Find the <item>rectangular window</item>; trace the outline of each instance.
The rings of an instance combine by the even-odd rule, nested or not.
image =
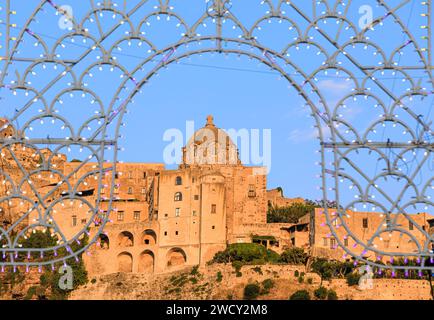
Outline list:
[[[82,224],[86,224],[87,220],[88,219],[81,219],[81,222]]]
[[[117,194],[119,193],[119,186],[116,185],[114,188],[114,193]]]
[[[215,230],[215,226],[212,226],[212,229]]]
[[[347,246],[348,246],[348,238],[345,238],[344,241],[344,245]]]
[[[146,188],[142,188],[142,189],[141,193],[144,194],[146,194]]]
[[[147,174],[145,171],[143,174],[143,179],[146,179],[147,178]]]
[[[194,200],[199,200],[199,195],[194,195]]]
[[[133,193],[133,189],[134,188],[130,187],[128,189],[128,194],[132,195],[131,194]]]
[[[77,226],[77,216],[72,216],[72,226]]]
[[[327,238],[323,238],[323,246],[327,246],[328,245],[328,241]]]
[[[367,229],[368,227],[368,218],[363,218],[363,228]]]
[[[177,231],[176,230],[175,235],[178,235],[180,233]]]
[[[216,204],[212,204],[211,207],[211,213],[215,214],[216,212]]]
[[[330,241],[330,249],[334,249],[336,245],[336,239],[335,238],[331,238]]]
[[[165,231],[164,234],[164,236],[167,236],[167,231]]]
[[[128,173],[128,178],[131,179],[133,178],[133,173],[134,172],[130,171]]]
[[[134,220],[138,221],[139,219],[140,221],[140,216],[141,212],[139,211],[134,211]]]
[[[181,209],[180,208],[176,208],[175,211],[175,216],[178,217],[180,216],[180,213]]]
[[[124,221],[124,211],[118,211],[117,218],[118,221]]]
[[[409,223],[409,230],[413,230],[414,228],[414,226],[412,222],[410,220]]]
[[[197,212],[194,210],[193,209],[192,215],[195,216],[197,215]]]
[[[256,197],[256,193],[255,186],[254,184],[250,184],[249,187],[248,193],[248,197],[252,198],[255,197]]]

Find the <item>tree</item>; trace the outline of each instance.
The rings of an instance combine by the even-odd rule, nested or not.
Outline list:
[[[309,257],[307,253],[305,253],[304,249],[295,247],[288,249],[283,252],[280,257],[280,262],[297,265],[305,265]]]
[[[334,290],[330,289],[329,288],[327,295],[327,300],[338,300],[338,298],[337,294]]]
[[[260,292],[260,288],[258,284],[247,284],[245,288],[244,289],[244,299],[249,300],[253,300],[257,298],[259,296]]]
[[[329,280],[333,277],[334,271],[333,265],[327,260],[323,258],[316,258],[313,262],[311,266],[313,272],[317,273],[320,276],[321,280],[320,286],[322,286],[323,280]]]
[[[291,295],[289,299],[292,300],[311,300],[311,298],[309,292],[306,290],[298,290],[300,291],[296,291],[295,293]]]
[[[327,288],[321,286],[314,291],[314,295],[317,299],[324,300],[327,298],[328,291]]]
[[[219,263],[228,263],[236,261],[239,261],[245,264],[250,263],[262,264],[268,262],[276,262],[280,257],[277,253],[267,248],[262,245],[254,243],[237,243],[229,245],[224,251],[217,252],[213,258],[212,262]]]
[[[311,212],[316,207],[311,204],[295,203],[289,206],[280,207],[269,204],[267,215],[267,223],[297,223],[301,217]]]
[[[45,298],[47,294],[50,294],[49,298],[56,300],[63,300],[67,298],[71,291],[84,284],[88,283],[87,273],[82,259],[75,260],[75,258],[70,258],[65,261],[67,265],[72,268],[73,278],[73,289],[71,290],[64,290],[59,287],[59,281],[62,276],[57,270],[53,270],[49,267],[44,268],[44,272],[40,277],[40,285],[33,290],[33,289],[28,292],[26,298],[31,299],[36,294],[40,298]],[[38,231],[32,234],[26,239],[20,242],[24,248],[45,248],[54,247],[57,242],[57,237],[51,235],[51,231],[47,230],[46,232]],[[81,240],[79,244],[75,242],[70,245],[72,251],[76,252],[82,249],[88,242],[88,236],[85,235]],[[54,253],[47,252],[42,259],[39,254],[35,253],[31,255],[32,261],[41,261],[53,258]],[[63,247],[58,250],[58,257],[67,256],[68,254],[67,250]]]

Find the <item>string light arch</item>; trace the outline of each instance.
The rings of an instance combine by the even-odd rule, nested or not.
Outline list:
[[[415,110],[413,100],[432,98],[431,45],[431,1],[422,3],[421,31],[416,32],[399,16],[406,2],[392,5],[389,1],[366,1],[379,12],[372,22],[362,28],[352,21],[358,8],[350,1],[313,1],[309,9],[302,5],[306,1],[263,0],[251,5],[262,12],[252,23],[246,23],[239,15],[248,10],[237,0],[196,0],[199,12],[195,18],[185,17],[177,0],[88,1],[86,12],[71,16],[64,7],[51,0],[40,1],[22,27],[12,21],[16,14],[8,0],[3,0],[4,22],[6,39],[5,54],[0,61],[0,96],[8,96],[18,108],[2,104],[8,117],[3,129],[14,126],[14,135],[2,139],[1,151],[12,157],[23,174],[18,185],[6,170],[0,171],[4,185],[9,185],[8,194],[0,199],[2,203],[16,199],[30,203],[26,215],[37,212],[35,221],[12,238],[11,233],[21,220],[6,228],[0,227],[1,254],[0,267],[5,267],[54,265],[79,256],[89,245],[75,251],[71,249],[96,224],[99,231],[89,243],[96,242],[115,207],[117,184],[113,173],[110,186],[102,183],[109,171],[115,172],[121,148],[118,141],[127,108],[145,85],[160,71],[191,56],[209,54],[223,54],[244,57],[257,61],[287,81],[306,102],[318,132],[320,160],[320,179],[328,237],[334,237],[339,247],[357,263],[367,263],[379,269],[431,271],[434,254],[432,250],[433,237],[416,222],[408,209],[422,204],[427,211],[433,206],[430,194],[433,179],[429,163],[432,151],[432,134],[428,111],[425,116]],[[53,217],[54,206],[77,201],[89,208],[90,218],[82,230],[72,237],[65,236]],[[379,212],[383,220],[369,240],[359,239],[346,221],[350,211],[357,211],[359,207]],[[51,248],[21,248],[19,240],[30,229],[50,230],[61,239]],[[390,252],[378,249],[374,243],[384,234],[393,232],[410,237],[416,248],[413,252]],[[54,166],[60,153],[68,154],[73,147],[88,153],[73,172],[64,175]],[[372,104],[376,118],[363,125],[345,113],[361,100]],[[32,187],[32,176],[48,172],[59,177],[60,183],[44,196]],[[98,91],[94,79],[100,74],[118,74],[117,89],[107,101]],[[75,126],[62,108],[66,101],[78,103],[88,99],[93,113],[81,115]],[[46,18],[52,16],[63,20],[67,28],[48,34],[38,30],[38,20],[41,15]],[[37,169],[27,172],[20,164],[16,150],[34,149],[34,158],[39,161]],[[90,177],[98,182],[96,203],[87,202],[78,192]],[[336,102],[331,101],[322,81],[341,81],[345,83]],[[385,44],[377,34],[390,26],[395,34],[404,37],[396,44]],[[158,41],[152,40],[150,29],[154,23],[175,26],[175,32],[159,34]],[[382,257],[416,259],[419,264],[395,266],[378,262]],[[422,234],[423,242],[396,223],[401,214]],[[406,182],[397,197],[392,195],[394,188],[381,186],[380,179]],[[54,137],[42,136],[36,127],[51,124]],[[92,160],[92,170],[70,183],[74,175]],[[286,26],[284,32],[276,34],[265,32],[270,25]],[[385,138],[385,132],[389,127],[401,129],[404,139],[395,134]],[[60,198],[48,204],[47,200],[61,187],[65,190]],[[285,40],[284,46],[266,45],[271,38]],[[22,187],[26,182],[36,198],[36,203]],[[41,146],[49,146],[53,153],[48,158],[43,154]],[[101,190],[108,187],[111,191],[108,199],[101,195]],[[361,165],[356,163],[364,151],[367,162]],[[101,201],[108,201],[107,213],[100,208]],[[312,61],[304,65],[297,62],[304,56]],[[336,208],[328,208],[328,200],[335,200]],[[353,239],[355,246],[345,245],[346,239]],[[138,53],[128,53],[128,49],[135,46]],[[418,41],[414,33],[425,32]],[[410,196],[403,196],[410,187],[413,191]],[[58,250],[65,250],[65,254],[57,258]],[[338,228],[344,229],[347,234],[343,238]],[[37,261],[29,258],[36,255],[42,258]],[[374,173],[370,175],[366,171],[375,167]],[[426,174],[416,183],[422,171]]]

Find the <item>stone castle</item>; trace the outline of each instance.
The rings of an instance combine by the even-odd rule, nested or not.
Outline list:
[[[38,172],[32,179],[32,183],[22,185],[23,191],[30,195],[36,188],[39,197],[35,201],[44,201],[50,205],[52,216],[64,234],[70,237],[89,227],[91,236],[96,234],[99,221],[91,221],[92,212],[85,203],[98,204],[98,209],[103,216],[109,211],[109,204],[112,199],[110,219],[97,243],[91,246],[89,255],[83,255],[89,274],[106,274],[118,272],[149,273],[162,273],[193,265],[202,265],[211,260],[217,252],[225,249],[228,244],[258,242],[277,252],[293,246],[304,248],[314,254],[343,259],[342,251],[326,226],[322,209],[316,209],[300,219],[298,223],[267,223],[267,210],[269,205],[281,207],[304,202],[301,198],[289,199],[284,197],[281,189],[267,190],[267,179],[265,167],[244,166],[239,159],[237,148],[228,135],[214,124],[213,118],[209,116],[204,127],[196,131],[183,149],[183,159],[177,170],[166,170],[164,164],[136,163],[119,163],[115,173],[107,170],[100,184],[96,172],[96,163],[82,163],[76,160],[68,161],[63,153],[54,154],[47,149],[40,152],[60,174]],[[3,148],[0,159],[0,168],[16,181],[22,180],[22,167],[29,171],[38,168],[42,160],[37,154],[17,143],[9,149]],[[403,237],[392,234],[373,244],[379,248],[391,251],[411,251],[416,249],[414,239],[424,242],[423,232],[410,223],[403,217],[399,217],[410,237]],[[348,215],[346,222],[361,240],[368,240],[382,220],[377,212],[353,212]],[[31,209],[31,204],[18,201],[0,202],[0,220],[6,228],[24,212]],[[425,212],[412,217],[423,230],[428,230],[433,223],[433,217]],[[68,177],[76,192],[84,201],[67,201],[68,187],[60,182],[62,177]],[[346,235],[342,227],[338,232],[345,246],[354,246],[355,241]],[[10,126],[2,120],[1,125],[3,138],[15,134]],[[23,227],[37,220],[36,213],[31,213],[28,218],[21,221]],[[0,199],[8,194],[9,183],[5,182],[0,189]],[[17,155],[23,160],[20,166],[15,159]],[[57,186],[56,191],[52,192],[53,186]]]

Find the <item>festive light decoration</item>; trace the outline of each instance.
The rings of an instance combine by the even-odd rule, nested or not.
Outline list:
[[[80,243],[80,238],[90,234],[86,229],[95,226],[98,230],[89,243],[96,242],[115,207],[113,203],[118,197],[113,190],[121,186],[116,183],[114,174],[122,148],[118,141],[128,106],[154,76],[174,63],[187,66],[192,65],[182,60],[194,55],[221,53],[256,60],[270,69],[263,73],[276,73],[304,98],[314,120],[320,142],[320,176],[326,222],[323,228],[330,228],[327,238],[334,237],[346,257],[354,257],[354,263],[367,262],[378,268],[390,268],[393,276],[402,269],[407,277],[412,270],[433,269],[425,263],[434,259],[428,230],[422,230],[407,212],[410,205],[425,204],[426,211],[433,206],[427,191],[432,181],[425,176],[419,187],[413,183],[422,168],[418,156],[425,162],[431,156],[432,136],[429,119],[413,111],[413,99],[432,97],[430,9],[431,1],[420,3],[428,10],[421,14],[422,45],[401,19],[396,8],[391,7],[383,0],[378,1],[379,15],[361,31],[349,17],[350,2],[340,1],[335,8],[326,1],[316,1],[312,12],[305,12],[298,1],[258,1],[263,14],[250,26],[235,14],[240,5],[234,0],[205,0],[202,14],[190,26],[169,1],[159,1],[159,5],[146,9],[143,4],[136,7],[116,1],[89,2],[89,11],[82,17],[70,17],[55,1],[41,1],[28,23],[20,26],[10,20],[17,12],[11,9],[9,0],[5,0],[7,4],[6,56],[1,56],[0,95],[11,95],[18,107],[8,117],[9,123],[23,134],[2,139],[1,156],[11,155],[16,158],[17,148],[33,149],[33,157],[41,160],[36,171],[25,175],[30,190],[21,190],[6,172],[0,171],[2,183],[8,187],[2,200],[20,199],[19,206],[27,206],[26,216],[36,212],[46,213],[33,220],[33,230],[42,228],[60,236],[59,244],[52,248],[22,248],[11,238],[11,229],[0,228],[1,253],[0,266],[25,266],[26,270],[34,266],[61,264],[71,257],[76,259],[88,246],[74,253],[70,245]],[[417,243],[418,252],[386,252],[379,250],[376,242],[392,236],[392,231],[402,232],[398,226],[389,223],[393,211],[406,216],[426,238],[426,243]],[[69,239],[64,236],[52,215],[57,213],[54,203],[70,207],[76,202],[88,207],[91,215],[81,232]],[[384,221],[368,241],[357,238],[345,221],[351,217],[350,211],[365,210],[379,211]],[[72,172],[61,177],[53,160],[57,153],[75,154],[73,148],[79,146],[79,154],[90,153]],[[390,190],[382,186],[382,182],[397,177],[408,182],[405,188],[416,187],[415,199],[403,203],[389,195]],[[65,17],[72,26],[54,36],[44,34],[37,25],[41,15]],[[374,121],[361,130],[352,123],[348,113],[358,102],[377,111]],[[386,171],[369,176],[356,164],[357,154],[367,150],[380,158],[372,162],[371,167],[387,162]],[[374,38],[386,25],[392,25],[397,35],[405,37],[391,50],[392,54],[389,58],[383,49],[384,43]],[[33,175],[50,171],[50,179],[59,178],[55,188],[43,198],[33,186]],[[101,73],[118,77],[117,88],[107,103],[95,84]],[[175,26],[175,40],[164,44],[151,41],[152,28],[164,23]],[[72,103],[83,104],[88,98],[91,112],[81,115],[81,123],[73,125],[65,112],[65,107]],[[98,183],[97,200],[94,204],[86,202],[77,186],[86,185],[91,177]],[[326,81],[345,81],[338,103],[334,105],[327,96]],[[282,49],[267,44],[270,36],[269,29],[275,27],[285,31],[271,37],[289,40]],[[75,187],[70,183],[75,175],[92,160],[96,162],[90,173],[77,179]],[[387,266],[378,262],[388,257],[392,265],[395,257],[404,257],[406,266]],[[47,201],[61,186],[67,186],[59,201],[48,205]],[[397,129],[404,140],[384,139],[384,131]],[[56,138],[38,136],[40,126],[57,132]],[[41,258],[52,252],[54,258],[38,262],[31,261],[31,253],[37,253]],[[297,57],[308,55],[313,61],[302,67],[297,62]],[[53,150],[53,156],[46,160],[41,151],[44,144]],[[335,200],[339,211],[332,211],[326,206],[329,199]],[[28,191],[39,199],[35,204],[28,200]],[[100,195],[103,188],[110,188],[110,197]],[[103,201],[109,202],[106,213],[99,207]],[[417,258],[417,266],[407,265],[410,258]],[[67,255],[58,256],[57,251],[63,247]],[[345,237],[339,237],[338,228],[345,231]],[[111,156],[113,168],[105,166]],[[367,254],[375,258],[377,262],[368,261]],[[19,34],[13,36],[10,30],[20,30]],[[351,195],[351,200],[343,197],[346,191]],[[421,80],[429,80],[425,87],[421,85]],[[54,41],[53,50],[49,50],[49,43]],[[47,79],[47,70],[54,76]],[[391,89],[387,81],[395,82]],[[344,244],[349,240],[353,242],[350,246]],[[140,9],[149,10],[145,15]],[[111,179],[109,186],[104,179]],[[361,58],[357,51],[365,53]],[[245,72],[259,71],[239,69]]]

